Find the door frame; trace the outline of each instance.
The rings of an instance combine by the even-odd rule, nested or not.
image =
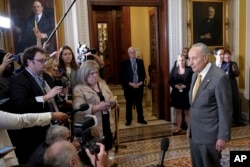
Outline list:
[[[168,0],[113,0],[88,0],[88,9],[89,9],[88,13],[90,18],[92,11],[92,6],[140,6],[157,7],[158,11],[159,26],[158,29],[159,34],[158,35],[159,50],[158,51],[159,55],[157,56],[156,69],[156,85],[155,89],[157,89],[156,99],[159,99],[156,104],[152,110],[157,110],[159,114],[157,114],[159,119],[164,119],[170,122],[170,91],[168,82],[169,76],[169,54],[168,31]],[[90,31],[90,44],[94,43],[91,39],[94,39],[94,35]],[[93,20],[89,19],[90,30],[93,24]]]

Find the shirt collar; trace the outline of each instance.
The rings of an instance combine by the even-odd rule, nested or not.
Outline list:
[[[38,14],[40,15],[35,15],[38,16],[38,22],[39,22],[41,18],[43,13]]]
[[[211,66],[211,65],[210,61],[200,73],[202,76],[201,80],[203,80],[205,77],[207,73]]]

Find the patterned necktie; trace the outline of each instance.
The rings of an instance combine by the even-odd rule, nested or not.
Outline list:
[[[44,89],[45,87],[45,82],[43,76],[37,76],[37,78],[39,82],[39,85],[42,86],[40,87]]]
[[[193,90],[192,99],[193,102],[196,95],[201,82],[202,75],[199,73],[198,74]]]
[[[133,76],[133,83],[138,83],[138,79],[137,68],[136,59],[133,59],[132,62]]]

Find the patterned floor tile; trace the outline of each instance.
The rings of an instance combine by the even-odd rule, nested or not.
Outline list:
[[[161,153],[160,149],[160,145],[162,138],[155,138],[157,139],[152,139],[123,143],[120,145],[122,146],[115,155],[114,161],[118,163],[120,167],[155,167],[159,162],[160,157]],[[187,141],[186,135],[179,135],[177,136],[169,136],[169,148],[165,154],[164,167],[191,167],[190,153],[188,139]],[[232,128],[232,133],[231,140],[227,143],[227,147],[222,153],[222,159],[221,161],[222,167],[229,167],[229,155],[230,151],[250,151],[250,126],[245,126],[243,127]]]

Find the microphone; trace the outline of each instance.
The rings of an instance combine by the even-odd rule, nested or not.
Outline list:
[[[169,145],[169,139],[167,138],[162,138],[161,143],[161,155],[159,163],[157,166],[158,167],[164,167],[163,163],[165,155],[165,153],[168,149]]]
[[[78,109],[72,110],[74,111],[67,112],[67,116],[68,114],[69,116],[74,114],[79,111],[87,111],[85,110],[89,109],[89,105],[86,103],[82,104],[81,104]]]

